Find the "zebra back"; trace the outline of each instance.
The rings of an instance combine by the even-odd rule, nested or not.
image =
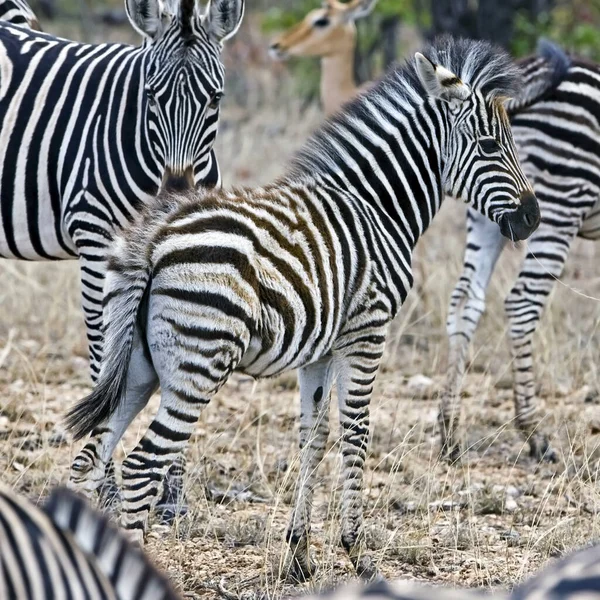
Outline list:
[[[31,8],[25,0],[0,0],[0,19],[14,24],[38,31],[42,31],[39,21]]]
[[[0,596],[16,600],[74,598],[129,600],[177,600],[177,596],[168,581],[149,561],[142,551],[130,543],[116,527],[109,523],[106,517],[90,507],[86,501],[67,489],[60,488],[53,492],[42,510],[6,486],[0,486]]]

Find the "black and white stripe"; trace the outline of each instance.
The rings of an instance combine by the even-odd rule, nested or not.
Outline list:
[[[531,455],[537,459],[555,459],[555,453],[549,446],[547,435],[540,423],[541,415],[535,392],[532,339],[556,279],[561,276],[572,242],[578,236],[589,239],[600,239],[600,66],[577,59],[569,59],[558,47],[545,43],[540,50],[540,55],[522,62],[525,79],[524,94],[509,106],[514,137],[525,172],[534,186],[540,205],[542,224],[529,240],[527,251],[518,277],[504,304],[509,324],[509,338],[513,360],[514,394],[516,424],[529,442]],[[505,245],[505,240],[496,227],[470,209],[467,222],[467,240],[463,272],[452,295],[448,316],[449,354],[447,378],[441,404],[440,419],[443,453],[455,461],[461,454],[457,433],[460,410],[460,390],[465,371],[469,347],[479,320],[485,309],[485,295],[495,264]]]
[[[178,598],[167,579],[152,565],[140,549],[133,546],[103,515],[91,509],[83,499],[66,489],[56,489],[42,508],[38,508],[6,486],[0,485],[0,598],[14,600],[60,600],[64,599],[113,600],[174,600]]]
[[[0,19],[23,27],[38,31],[42,30],[36,15],[25,0],[0,0]]]
[[[194,0],[125,0],[131,23],[146,39],[140,48],[122,44],[91,45],[65,40],[4,23],[0,27],[0,139],[0,257],[32,260],[80,258],[82,278],[82,296],[89,343],[93,379],[98,373],[102,347],[101,310],[106,249],[115,229],[126,224],[162,186],[188,183],[212,185],[219,183],[218,167],[212,149],[218,125],[219,101],[223,91],[224,72],[220,57],[223,42],[237,30],[243,13],[244,0],[220,0],[212,3],[202,15]],[[21,11],[29,9],[22,0],[18,1]]]
[[[105,314],[106,348],[100,379],[93,393],[70,412],[69,424],[79,438],[101,425],[103,429],[74,461],[72,483],[90,492],[102,481],[105,464],[128,425],[160,383],[162,397],[159,412],[140,444],[123,462],[123,525],[143,535],[149,511],[160,495],[164,473],[186,445],[200,413],[235,369],[260,378],[299,368],[301,396],[301,474],[289,532],[299,578],[312,574],[308,548],[312,494],[326,442],[330,391],[336,384],[340,411],[343,465],[342,540],[359,574],[373,574],[369,558],[361,555],[362,483],[369,428],[369,404],[389,325],[412,286],[411,257],[417,240],[428,227],[446,193],[453,193],[499,224],[505,233],[521,240],[536,228],[539,218],[536,200],[519,165],[502,99],[513,92],[518,73],[506,55],[483,43],[446,39],[397,70],[316,133],[282,179],[266,187],[160,198],[116,241],[109,263]]]

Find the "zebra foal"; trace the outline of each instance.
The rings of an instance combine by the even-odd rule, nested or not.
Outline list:
[[[389,326],[412,285],[411,258],[415,244],[438,210],[445,192],[461,198],[499,224],[503,232],[515,239],[527,238],[538,225],[539,215],[535,196],[519,165],[503,103],[518,83],[518,72],[507,56],[484,43],[445,39],[397,70],[315,133],[283,178],[267,187],[160,197],[114,242],[106,283],[106,351],[97,388],[68,414],[68,423],[78,439],[99,428],[72,466],[72,484],[89,492],[100,484],[106,464],[122,434],[161,383],[161,406],[145,437],[123,463],[123,525],[140,537],[145,532],[148,514],[161,490],[163,477],[174,457],[183,451],[202,410],[235,369],[258,378],[299,368],[301,404],[301,474],[288,534],[299,578],[312,575],[307,542],[316,468],[323,456],[327,435],[330,391],[336,383],[342,432],[343,482],[342,507],[342,542],[359,574],[373,575],[369,558],[360,556],[363,472],[369,429],[369,402]]]
[[[141,551],[128,542],[120,531],[108,522],[105,516],[89,507],[85,500],[65,489],[56,489],[42,508],[38,508],[6,486],[0,484],[0,597],[4,600],[62,600],[68,598],[74,600],[174,600],[178,598],[167,579],[155,568]]]
[[[556,280],[560,277],[572,243],[577,236],[592,240],[600,240],[600,66],[576,58],[570,59],[559,47],[546,43],[541,45],[539,55],[523,60],[524,86],[520,99],[511,102],[507,107],[517,148],[526,174],[533,185],[540,204],[541,225],[529,240],[527,250],[519,275],[505,301],[512,361],[516,426],[528,441],[531,456],[536,459],[557,459],[541,421],[533,368],[533,336]],[[498,228],[469,208],[467,216],[467,236],[463,272],[453,292],[448,312],[447,327],[449,342],[448,370],[439,415],[443,454],[453,461],[461,456],[462,450],[457,434],[460,412],[460,391],[465,372],[469,347],[479,320],[485,309],[485,295],[496,263],[505,246],[505,239]]]

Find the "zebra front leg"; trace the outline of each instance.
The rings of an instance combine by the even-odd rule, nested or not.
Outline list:
[[[292,552],[292,575],[299,581],[308,580],[314,573],[315,567],[310,558],[310,545],[309,538],[313,495],[316,481],[317,470],[324,457],[329,431],[329,415],[330,395],[333,379],[333,362],[331,356],[300,369],[299,376],[301,403],[300,442],[300,471],[295,492],[294,506],[287,533],[287,539]]]
[[[536,397],[533,363],[533,337],[555,280],[561,275],[573,239],[578,228],[571,223],[562,229],[543,223],[529,241],[527,254],[518,278],[514,286],[505,301],[505,308],[509,323],[509,335],[513,363],[515,418],[517,426],[529,443],[531,457],[538,461],[544,459],[553,462],[557,460],[556,452],[550,447],[548,437],[540,425],[540,409]]]
[[[499,227],[479,213],[469,209],[467,216],[467,236],[463,272],[452,294],[448,311],[447,332],[449,346],[446,379],[441,398],[439,417],[441,444],[440,455],[451,462],[455,462],[460,458],[462,451],[457,435],[460,416],[460,396],[470,344],[481,316],[485,309],[485,293],[496,263],[503,249],[506,239],[500,232]]]
[[[111,458],[116,446],[132,420],[147,403],[158,384],[158,377],[146,351],[145,343],[141,338],[139,330],[134,335],[133,348],[127,378],[127,387],[126,398],[122,405],[110,418],[104,427],[96,430],[89,441],[79,453],[72,464],[69,485],[89,497],[96,491],[100,493],[100,503],[105,504],[108,500],[112,505],[118,498],[118,490],[114,476],[114,469]]]
[[[341,505],[342,516],[341,541],[358,575],[363,579],[371,580],[378,574],[372,559],[369,555],[363,553],[363,486],[364,468],[369,438],[369,406],[374,383],[383,352],[383,333],[369,332],[361,337],[362,341],[347,349],[340,361],[337,388],[341,429],[342,483],[343,487]]]

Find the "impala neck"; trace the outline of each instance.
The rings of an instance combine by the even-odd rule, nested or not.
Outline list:
[[[322,57],[321,62],[321,84],[320,88],[323,107],[328,116],[334,113],[346,102],[352,99],[356,94],[358,90],[354,76],[354,55],[355,39],[353,39],[346,49],[338,53]]]

